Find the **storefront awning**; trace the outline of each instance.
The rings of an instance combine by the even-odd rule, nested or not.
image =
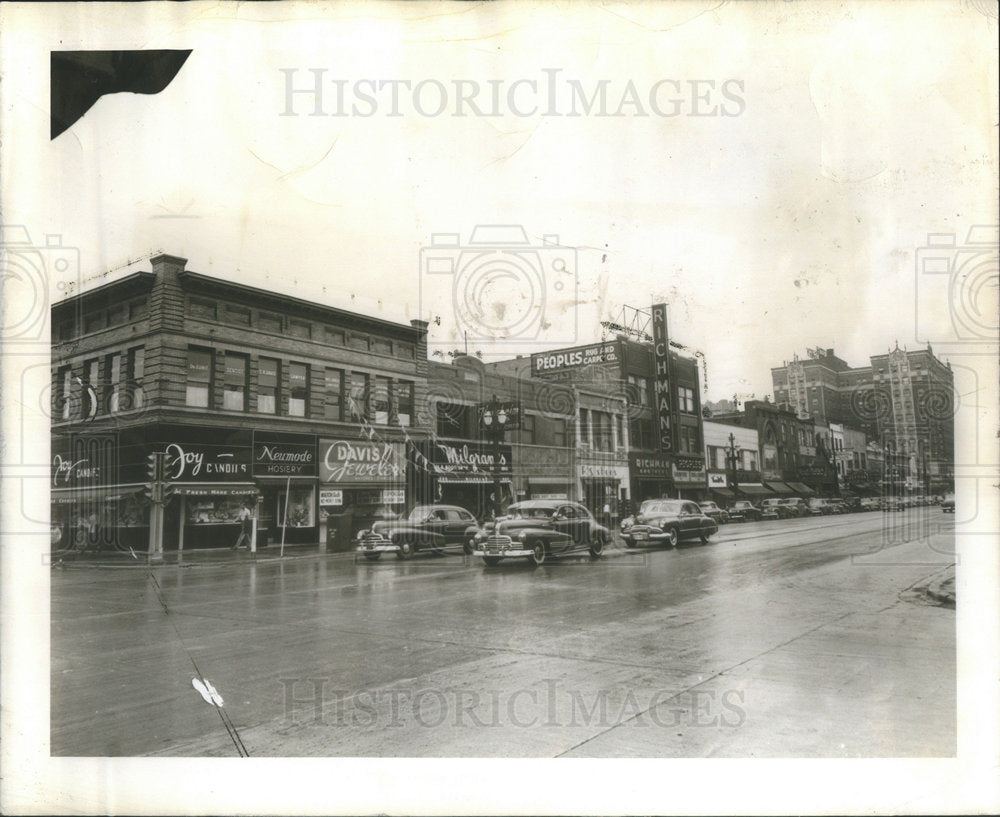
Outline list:
[[[791,495],[796,493],[796,491],[783,482],[771,482],[766,484],[773,492],[780,495],[782,494]]]
[[[809,495],[816,494],[814,490],[802,483],[794,482],[790,482],[786,484],[794,491],[803,495]]]
[[[773,495],[773,492],[768,488],[762,484],[758,483],[752,483],[748,484],[744,483],[738,486],[738,490],[746,494],[752,495],[767,496]]]
[[[735,493],[732,489],[725,487],[711,487],[711,491],[723,497],[730,498],[735,497]]]
[[[259,487],[254,483],[171,483],[170,488],[175,495],[182,496],[227,496],[256,495]]]
[[[62,505],[66,504],[106,502],[117,501],[127,497],[136,495],[141,492],[144,486],[140,485],[126,485],[122,486],[104,486],[92,488],[79,488],[51,489],[50,504]]]
[[[493,484],[493,478],[485,475],[462,475],[458,476],[440,476],[437,481],[441,484]],[[498,481],[502,484],[511,484],[511,477],[501,477]]]
[[[536,477],[530,476],[527,478],[529,485],[550,485],[565,486],[570,485],[573,481],[562,477]]]

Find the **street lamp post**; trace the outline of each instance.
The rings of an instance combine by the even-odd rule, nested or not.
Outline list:
[[[731,465],[731,469],[732,475],[731,480],[734,493],[738,491],[737,464],[737,459],[739,451],[736,446],[734,433],[730,433],[729,438],[729,458]]]
[[[495,521],[501,516],[501,510],[500,453],[508,417],[505,405],[500,402],[494,393],[491,400],[484,408],[482,414],[482,420],[484,431],[492,442],[493,464],[492,472],[493,482],[493,512]]]

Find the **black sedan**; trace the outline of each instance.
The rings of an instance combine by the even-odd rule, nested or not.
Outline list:
[[[420,505],[413,508],[405,518],[396,520],[377,521],[370,528],[359,532],[356,551],[363,554],[370,561],[378,560],[384,552],[392,552],[400,559],[409,558],[413,553],[423,550],[441,555],[449,550],[462,550],[469,553],[478,527],[476,518],[467,510],[458,506],[446,505]]]
[[[633,548],[641,544],[664,544],[670,547],[676,546],[682,539],[698,539],[705,544],[710,536],[718,532],[718,523],[710,517],[704,514],[696,503],[684,500],[661,499],[644,501],[633,521],[627,525],[623,523],[621,533],[627,547]]]
[[[729,507],[729,516],[731,521],[759,521],[761,518],[761,511],[749,501],[743,500],[737,500]]]
[[[609,530],[596,522],[588,509],[579,503],[562,500],[527,500],[509,505],[506,513],[489,529],[476,534],[474,555],[482,556],[486,565],[492,567],[498,565],[503,559],[524,558],[532,560],[535,565],[541,565],[551,556],[587,551],[592,559],[599,559],[611,537]]]

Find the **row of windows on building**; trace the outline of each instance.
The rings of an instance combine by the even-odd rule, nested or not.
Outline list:
[[[197,408],[210,408],[213,404],[213,395],[221,388],[223,410],[295,417],[321,416],[327,420],[340,421],[365,419],[375,424],[408,426],[412,425],[414,402],[414,382],[367,373],[261,356],[253,362],[248,354],[225,351],[223,355],[223,375],[221,384],[216,383],[215,350],[193,346],[188,348],[185,405]],[[312,400],[322,400],[322,406],[312,406]]]
[[[367,333],[324,324],[317,324],[303,319],[257,309],[192,297],[186,300],[186,316],[300,339],[320,341],[327,344],[411,360],[416,358],[416,348],[413,343],[374,336]],[[89,334],[144,319],[148,314],[147,298],[138,298],[130,301],[88,311],[79,319],[63,320],[56,329],[56,340],[65,341],[81,334]]]
[[[82,373],[75,376],[70,366],[59,367],[56,374],[54,417],[67,421],[72,417],[75,403],[73,395],[79,395],[79,414],[83,417],[91,417],[101,414],[114,414],[122,411],[141,408],[144,404],[145,398],[141,385],[145,366],[144,348],[140,346],[104,355],[102,372],[102,358],[97,357],[85,360]]]

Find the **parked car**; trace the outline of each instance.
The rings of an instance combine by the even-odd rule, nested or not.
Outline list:
[[[941,510],[945,513],[955,513],[955,499],[954,495],[947,495],[941,502]]]
[[[621,531],[626,547],[633,548],[639,544],[656,543],[674,547],[682,540],[696,538],[705,544],[718,530],[718,523],[702,511],[698,504],[687,500],[660,499],[643,502],[631,525]]]
[[[375,521],[370,528],[359,532],[356,550],[372,561],[378,560],[384,552],[394,552],[399,559],[408,559],[414,552],[427,551],[442,555],[446,550],[460,548],[467,552],[471,552],[473,540],[479,529],[476,518],[466,509],[451,505],[417,505],[403,519]]]
[[[790,509],[783,504],[783,500],[776,498],[769,498],[762,501],[760,507],[762,519],[783,519],[788,518],[791,514]]]
[[[761,518],[761,510],[755,506],[750,501],[738,500],[733,503],[729,509],[729,516],[731,521],[759,521]]]
[[[831,514],[835,512],[832,502],[828,499],[815,497],[808,500],[808,507],[810,515],[815,516]]]
[[[497,521],[490,530],[479,530],[475,536],[473,555],[481,556],[487,566],[495,566],[506,558],[530,558],[536,566],[543,564],[550,556],[587,551],[593,559],[599,558],[611,537],[609,530],[597,522],[586,507],[578,503],[561,500],[527,500],[509,505],[506,515]]]
[[[704,501],[697,504],[705,515],[711,517],[718,524],[723,524],[729,521],[730,515],[727,510],[723,509],[713,501]]]
[[[877,497],[865,497],[860,500],[860,510],[865,511],[871,511],[878,510],[881,506],[881,500]]]
[[[809,516],[809,509],[805,499],[798,497],[790,497],[780,500],[786,508],[790,509],[789,516],[802,517]]]

